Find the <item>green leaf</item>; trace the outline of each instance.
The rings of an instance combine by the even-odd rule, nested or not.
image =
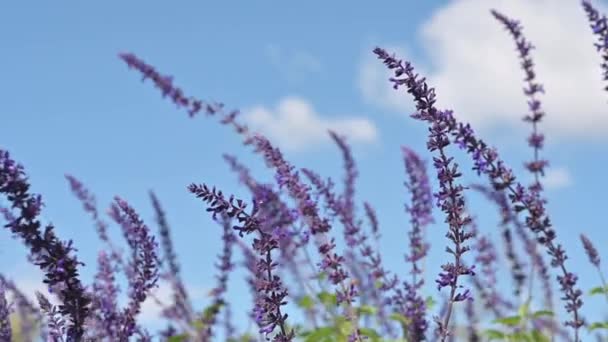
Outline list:
[[[509,317],[501,318],[494,320],[494,323],[497,323],[502,324],[508,326],[516,326],[520,324],[522,319],[522,317],[518,316],[511,316]]]
[[[404,325],[408,325],[410,322],[409,318],[408,318],[401,314],[397,313],[392,313],[389,317],[391,320],[399,322]]]
[[[527,332],[515,332],[509,335],[509,339],[510,341],[521,342],[531,342],[533,341],[530,335],[529,336]]]
[[[362,315],[372,315],[376,314],[378,310],[375,307],[367,305],[362,305],[357,309],[359,314]]]
[[[600,287],[595,287],[590,290],[589,293],[590,296],[601,294],[607,294],[608,292],[608,286],[604,287],[598,286]]]
[[[208,321],[212,318],[219,313],[220,309],[225,305],[223,302],[218,302],[211,305],[204,309],[202,317],[203,317],[203,321]]]
[[[305,342],[323,342],[327,341],[328,342],[332,341],[332,337],[334,336],[335,328],[333,327],[321,327],[309,332],[307,332],[302,334]]]
[[[552,311],[548,310],[540,310],[535,312],[531,315],[535,318],[544,317],[542,316],[547,316],[551,317],[555,315],[554,314]]]
[[[490,341],[493,340],[502,340],[506,338],[506,335],[502,332],[498,330],[490,329],[484,331],[484,334],[488,337]]]
[[[608,329],[608,322],[595,322],[591,324],[590,324],[588,328],[589,331],[593,331],[599,329]]]
[[[518,316],[523,317],[527,317],[529,312],[529,307],[530,303],[531,302],[527,301],[519,307],[518,312]]]
[[[436,302],[433,298],[434,297],[428,296],[425,300],[425,304],[427,309],[429,310],[433,308],[435,306]]]
[[[310,309],[314,306],[315,302],[313,298],[307,295],[305,295],[299,300],[298,304],[301,308],[306,309]]]
[[[542,332],[538,330],[533,330],[531,334],[531,335],[533,342],[549,342],[551,341],[550,338],[542,334]]]
[[[181,335],[176,335],[172,336],[167,339],[167,342],[184,342],[188,340],[189,336],[186,334],[179,334]]]
[[[353,324],[344,317],[337,317],[336,320],[336,327],[340,335],[341,336],[346,337],[350,335],[353,332],[354,328]]]
[[[317,296],[320,301],[326,306],[329,307],[336,306],[337,304],[337,296],[328,292],[322,292],[317,295]]]
[[[369,339],[373,342],[379,342],[381,341],[381,337],[375,330],[368,328],[362,327],[358,329],[360,330],[361,335],[369,337]]]

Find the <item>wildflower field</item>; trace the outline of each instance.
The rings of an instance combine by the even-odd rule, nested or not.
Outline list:
[[[528,111],[521,114],[527,137],[514,143],[525,147],[529,158],[513,165],[485,134],[453,109],[440,105],[441,93],[414,62],[381,45],[365,52],[390,75],[383,80],[399,98],[413,106],[405,124],[420,128],[425,138],[388,150],[399,163],[399,179],[386,179],[401,197],[378,194],[400,207],[402,218],[392,223],[381,216],[382,208],[360,195],[359,185],[369,193],[383,190],[384,175],[370,181],[362,170],[372,170],[383,154],[366,158],[366,166],[359,165],[352,145],[377,134],[363,120],[326,126],[318,140],[328,139],[335,148],[332,161],[341,166],[342,174],[327,175],[289,160],[292,149],[315,141],[299,142],[299,130],[307,131],[307,107],[293,98],[282,105],[298,107],[303,119],[290,126],[276,125],[281,134],[267,134],[250,126],[268,120],[268,114],[258,107],[257,121],[243,115],[233,104],[210,98],[231,90],[197,91],[197,73],[182,84],[182,76],[166,67],[157,67],[153,57],[134,51],[120,51],[103,66],[90,66],[90,75],[113,69],[112,82],[131,85],[119,91],[133,91],[121,105],[127,108],[136,102],[153,101],[167,112],[162,119],[183,123],[184,132],[157,129],[158,147],[143,155],[128,145],[145,146],[138,132],[156,129],[127,119],[111,124],[133,140],[117,142],[120,148],[100,157],[92,153],[67,162],[64,186],[73,196],[71,215],[82,215],[90,225],[67,231],[45,211],[51,203],[18,153],[3,145],[20,148],[0,135],[0,221],[2,225],[0,283],[0,342],[9,341],[235,341],[608,341],[608,287],[603,259],[607,242],[598,231],[607,227],[578,227],[576,233],[555,223],[553,211],[545,176],[551,167],[545,147],[545,119],[553,114],[544,108],[545,84],[537,67],[535,44],[526,36],[525,23],[498,8],[485,12],[501,30],[519,64],[494,66],[521,79],[520,99]],[[103,175],[98,190],[120,193],[113,180],[124,170],[119,160],[152,160],[164,170],[138,170],[124,185],[147,183],[153,174],[162,187],[187,195],[196,215],[208,220],[187,223],[175,213],[185,208],[163,200],[162,191],[151,190],[138,200],[116,195],[109,205],[99,204],[86,175],[72,174],[69,168],[92,162]],[[596,73],[608,83],[608,20],[591,1],[581,1],[573,15],[587,18],[586,33],[596,41],[587,47],[597,55]],[[185,143],[192,132],[205,136],[211,132],[226,137],[199,147],[222,158],[205,162],[188,174],[189,182],[178,183],[169,170],[186,167],[175,162],[184,153],[175,142]],[[3,265],[19,264],[6,250],[9,245],[27,252],[23,260],[37,267],[44,280],[37,286],[23,285],[20,271]],[[69,149],[98,134],[94,121],[75,117],[86,128],[71,137]],[[199,275],[214,283],[197,292],[189,283]],[[0,114],[2,131],[16,130],[8,119],[10,112]],[[567,200],[603,202],[589,193]],[[232,186],[214,180],[219,173],[233,178]],[[606,207],[604,178],[595,183]],[[96,248],[80,247],[77,242],[90,240],[97,239]],[[176,240],[182,245],[200,239],[195,248],[177,248]],[[248,161],[264,164],[265,170],[258,174]],[[572,263],[572,255],[584,259],[586,269]],[[222,47],[209,46],[207,54],[222,54]],[[399,230],[400,240],[386,237],[390,230]],[[602,169],[590,156],[585,167]],[[44,163],[31,168],[35,174],[44,174]],[[255,89],[257,81],[244,78],[240,81]],[[34,145],[45,145],[33,135],[26,138]],[[218,253],[217,258],[197,257],[198,253]],[[64,161],[49,154],[47,159],[59,165]],[[66,93],[65,102],[80,94]],[[111,98],[100,95],[98,105]],[[41,118],[34,126],[51,122]],[[343,132],[350,126],[355,137]],[[155,318],[147,317],[153,305]]]

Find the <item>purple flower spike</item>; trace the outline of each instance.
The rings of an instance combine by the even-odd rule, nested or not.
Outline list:
[[[156,286],[158,278],[158,271],[159,261],[157,255],[157,250],[158,246],[148,227],[144,223],[132,207],[124,200],[116,196],[110,210],[110,214],[115,221],[122,226],[124,236],[131,250],[131,258],[127,272],[129,280],[129,291],[128,293],[130,300],[121,317],[121,323],[120,328],[117,333],[120,340],[127,339],[136,332],[136,316],[139,314],[142,304],[148,296],[151,290]]]
[[[64,242],[58,239],[54,232],[54,227],[50,224],[41,231],[41,224],[38,218],[43,204],[41,196],[29,193],[30,184],[22,166],[18,164],[12,159],[7,151],[0,149],[0,193],[6,196],[18,214],[13,215],[16,219],[5,226],[15,235],[20,237],[31,252],[31,259],[45,274],[45,283],[51,288],[57,288],[58,296],[62,303],[58,309],[58,314],[69,317],[69,321],[67,325],[67,339],[71,341],[78,341],[84,336],[84,324],[90,311],[89,305],[91,301],[79,279],[78,266],[82,265],[73,254],[75,250],[71,241]]]
[[[166,318],[180,320],[186,323],[192,322],[193,316],[193,312],[188,293],[182,280],[180,273],[180,268],[177,260],[177,256],[174,250],[170,234],[170,227],[163,209],[155,193],[150,190],[149,194],[155,214],[156,222],[158,226],[161,244],[164,255],[163,261],[166,268],[162,276],[168,279],[174,291],[173,302],[170,307],[166,308],[163,312]]]
[[[419,78],[410,63],[399,60],[382,49],[376,48],[374,52],[395,75],[390,80],[396,89],[405,85],[408,92],[413,95],[416,104],[417,112],[411,117],[429,124],[430,139],[426,147],[431,151],[439,150],[439,157],[434,158],[436,167],[440,168],[439,177],[440,182],[449,185],[453,179],[460,175],[455,167],[448,167],[452,160],[443,154],[443,148],[451,144],[450,135],[454,142],[463,146],[471,156],[475,165],[473,170],[488,176],[491,183],[496,191],[507,190],[515,212],[527,211],[526,226],[537,235],[538,242],[544,245],[552,259],[551,265],[563,273],[557,277],[564,295],[562,299],[566,302],[565,307],[568,313],[572,313],[572,320],[565,323],[574,328],[575,342],[579,341],[579,328],[585,324],[578,311],[582,306],[582,291],[576,288],[576,277],[567,270],[565,263],[567,257],[561,245],[555,243],[556,233],[551,227],[551,222],[545,211],[545,201],[540,197],[538,192],[528,190],[524,186],[517,182],[513,173],[500,158],[496,150],[488,147],[484,141],[477,139],[469,125],[459,122],[450,111],[440,111],[434,105],[436,101],[435,90],[427,85],[424,78]],[[447,189],[443,186],[441,191],[437,196],[439,201],[445,201],[442,209],[453,209],[454,202],[445,200],[461,190],[457,188]],[[453,226],[457,226],[465,221],[453,217],[448,221]],[[451,269],[458,271],[460,265],[452,265]],[[447,324],[440,327],[447,332]],[[454,214],[461,214],[457,209]],[[459,250],[450,252],[458,254]]]
[[[408,339],[414,341],[421,341],[425,339],[425,334],[428,324],[426,317],[426,305],[420,294],[420,290],[424,283],[423,277],[418,278],[422,273],[419,263],[427,254],[430,245],[423,240],[424,230],[433,221],[432,214],[432,193],[424,162],[413,150],[403,147],[402,149],[408,180],[405,185],[411,195],[410,204],[404,207],[410,216],[411,231],[409,233],[409,254],[404,259],[412,264],[411,280],[403,283],[405,295],[399,290],[394,299],[400,307],[404,316],[410,319],[412,323],[408,325]]]
[[[601,52],[603,61],[600,65],[603,70],[603,79],[608,82],[608,21],[605,14],[600,15],[600,13],[593,7],[589,1],[583,0],[581,3],[587,15],[592,31],[597,37],[598,42],[594,44],[598,52]],[[604,89],[608,92],[608,85]]]
[[[600,259],[599,254],[597,250],[590,240],[583,234],[581,234],[580,237],[581,240],[590,262],[591,263],[595,266],[598,267],[600,266]]]
[[[534,159],[524,165],[534,175],[534,182],[529,189],[539,192],[543,189],[539,178],[544,175],[545,169],[548,165],[548,161],[539,159],[539,154],[544,142],[544,135],[538,132],[538,124],[545,115],[541,107],[541,102],[536,96],[544,91],[543,86],[536,82],[536,75],[534,69],[534,63],[530,55],[530,50],[535,47],[523,36],[521,24],[517,21],[513,20],[494,10],[490,11],[498,21],[502,22],[515,40],[521,62],[521,65],[526,75],[525,79],[526,85],[524,89],[524,93],[528,99],[528,105],[530,113],[524,117],[524,121],[532,123],[532,132],[528,139],[529,144],[533,149]]]
[[[275,335],[274,341],[292,341],[296,333],[286,327],[287,314],[282,314],[281,307],[287,304],[286,300],[288,293],[281,279],[276,273],[277,262],[272,259],[272,251],[278,248],[278,240],[272,235],[262,230],[260,223],[262,219],[258,218],[258,204],[254,202],[254,206],[250,215],[245,212],[246,205],[243,201],[232,196],[227,200],[221,192],[203,185],[191,184],[187,189],[210,206],[206,210],[215,216],[222,215],[235,220],[239,223],[232,228],[238,232],[240,237],[256,232],[259,236],[253,240],[252,248],[258,255],[253,272],[255,276],[253,283],[257,295],[255,299],[254,317],[259,327],[259,332],[267,336],[279,328],[279,333]]]

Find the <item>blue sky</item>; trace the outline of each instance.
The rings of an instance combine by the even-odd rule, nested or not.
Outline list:
[[[454,109],[457,116],[472,123],[482,137],[499,148],[504,158],[526,179],[520,164],[532,155],[524,140],[529,127],[519,119],[526,111],[526,101],[521,93],[523,73],[519,68],[513,41],[488,14],[491,7],[522,20],[527,37],[538,47],[534,52],[538,77],[548,92],[542,99],[548,117],[542,128],[548,135],[544,155],[552,163],[547,181],[550,211],[560,241],[569,253],[568,266],[579,274],[584,291],[597,284],[595,272],[587,263],[577,235],[584,231],[595,242],[608,241],[603,215],[608,187],[603,171],[608,165],[608,118],[599,62],[584,14],[574,1],[467,1],[386,1],[380,6],[342,2],[306,2],[296,3],[119,1],[42,3],[17,2],[0,4],[0,38],[4,44],[0,60],[1,85],[0,145],[26,166],[35,191],[43,194],[46,205],[43,217],[56,225],[59,236],[73,239],[86,266],[81,273],[90,280],[99,247],[93,226],[71,193],[63,176],[66,172],[80,179],[96,194],[101,211],[106,209],[115,194],[127,199],[153,227],[147,191],[154,188],[167,211],[185,278],[203,304],[205,290],[214,286],[214,258],[220,251],[221,228],[212,223],[200,202],[185,190],[190,182],[207,182],[246,199],[250,197],[221,158],[223,153],[235,154],[262,180],[272,179],[261,158],[242,146],[237,135],[214,120],[203,117],[191,120],[117,59],[118,52],[131,51],[169,75],[189,94],[244,110],[244,118],[256,129],[268,135],[295,166],[312,168],[339,182],[342,176],[340,154],[323,133],[330,127],[350,137],[360,172],[357,199],[370,201],[376,207],[382,229],[382,248],[388,267],[403,274],[407,270],[401,261],[406,245],[407,218],[402,209],[408,197],[402,185],[405,178],[399,146],[405,145],[424,153],[425,126],[408,118],[413,109],[408,93],[391,91],[386,72],[370,52],[376,44],[401,53],[436,85],[440,107]],[[40,275],[26,261],[23,247],[7,234],[0,236],[0,270],[32,291]],[[429,280],[434,278],[444,257],[445,226],[437,224],[429,234],[433,247],[429,262]],[[473,198],[471,205],[480,221],[481,230],[497,236],[495,208]],[[240,278],[231,283],[231,294],[240,305],[247,305],[246,288]],[[600,306],[591,304],[584,307],[584,315],[598,317]],[[461,159],[463,169],[470,166],[468,159]],[[434,212],[438,223],[443,220],[440,211]],[[428,294],[437,294],[431,285]]]

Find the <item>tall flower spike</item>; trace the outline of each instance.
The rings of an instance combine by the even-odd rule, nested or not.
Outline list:
[[[245,212],[246,206],[245,202],[232,196],[227,200],[221,192],[211,189],[204,185],[191,184],[187,189],[208,204],[207,211],[212,213],[214,220],[219,214],[236,220],[238,224],[233,227],[242,238],[245,234],[257,233],[258,237],[254,239],[252,246],[254,251],[258,254],[254,272],[256,277],[254,281],[255,291],[261,294],[256,298],[256,305],[254,310],[256,323],[259,327],[259,332],[267,336],[274,332],[277,327],[281,330],[272,339],[276,342],[293,341],[295,335],[294,331],[287,329],[286,322],[288,315],[282,313],[281,307],[287,304],[286,300],[288,293],[281,279],[275,272],[278,263],[272,259],[272,251],[278,248],[278,241],[273,235],[263,231],[260,227],[260,221],[257,216],[258,212],[258,206],[255,202],[251,215]]]
[[[462,257],[470,248],[466,243],[473,235],[465,229],[471,224],[471,219],[465,211],[465,203],[463,193],[465,188],[456,181],[462,176],[458,168],[458,164],[453,162],[453,158],[446,155],[445,148],[450,144],[449,127],[440,122],[453,116],[450,111],[440,111],[434,110],[431,114],[427,114],[428,107],[434,103],[434,90],[428,88],[423,79],[416,79],[413,73],[413,68],[408,64],[403,68],[400,61],[398,62],[381,49],[375,49],[376,54],[392,69],[397,68],[396,76],[407,75],[406,79],[392,79],[396,87],[405,84],[418,101],[417,106],[418,116],[431,115],[439,120],[431,124],[427,147],[431,152],[437,151],[439,156],[433,158],[433,164],[436,169],[440,189],[434,195],[437,200],[437,205],[446,215],[445,222],[449,227],[446,236],[455,244],[453,248],[447,246],[446,251],[454,256],[454,261],[442,265],[443,270],[436,281],[439,289],[448,286],[450,290],[447,309],[443,318],[437,320],[439,333],[442,342],[448,338],[449,334],[450,321],[454,304],[458,302],[471,299],[470,290],[459,291],[463,284],[458,283],[460,276],[475,275],[473,268],[463,264]]]
[[[541,107],[541,103],[536,94],[544,93],[544,89],[542,85],[536,82],[536,75],[534,69],[534,64],[529,52],[535,47],[523,36],[522,28],[519,22],[509,18],[495,10],[491,10],[492,15],[505,26],[512,36],[515,41],[521,62],[521,65],[526,75],[525,79],[526,85],[523,92],[528,99],[528,106],[530,113],[524,117],[524,121],[532,123],[532,132],[528,138],[528,143],[533,149],[534,156],[531,162],[526,163],[526,168],[534,175],[534,183],[531,187],[531,190],[539,192],[543,189],[540,181],[540,177],[544,175],[544,171],[548,164],[548,160],[539,159],[539,154],[544,142],[544,135],[538,132],[538,124],[545,115]]]
[[[224,112],[224,103],[210,103],[191,97],[187,97],[181,89],[173,84],[173,78],[170,76],[161,75],[155,68],[131,53],[122,53],[118,55],[129,67],[139,71],[142,75],[142,80],[151,79],[157,88],[161,90],[163,97],[167,97],[180,108],[185,108],[188,112],[189,116],[193,117],[199,113],[203,112],[210,116],[218,115],[222,115],[221,123],[232,126],[237,133],[245,135],[249,134],[248,127],[237,122],[236,119],[239,114],[239,111]]]
[[[65,242],[58,239],[53,230],[53,226],[48,224],[42,232],[40,222],[38,218],[43,204],[41,196],[29,193],[30,185],[23,168],[12,159],[7,151],[0,149],[0,194],[4,194],[12,204],[12,208],[17,210],[18,214],[13,216],[17,219],[5,225],[13,234],[20,237],[31,252],[31,259],[45,274],[44,283],[50,287],[58,290],[58,296],[61,301],[58,311],[61,315],[69,317],[69,322],[67,328],[67,340],[72,341],[80,341],[84,334],[84,324],[89,314],[89,305],[91,301],[79,279],[78,266],[82,265],[73,254],[75,250],[71,241]]]
[[[352,221],[354,220],[354,216],[355,206],[354,202],[355,190],[355,183],[358,173],[351,150],[344,138],[333,131],[328,131],[331,137],[341,150],[343,158],[345,172],[344,185],[344,190],[341,197],[344,210],[344,216],[348,219]]]
[[[608,21],[605,14],[600,15],[600,14],[589,1],[583,0],[581,3],[587,15],[592,31],[597,37],[598,42],[594,44],[600,54],[601,53],[602,60],[601,67],[603,70],[603,77],[604,81],[608,81]],[[608,84],[604,89],[608,92]]]
[[[116,282],[115,273],[116,269],[112,266],[112,261],[105,251],[100,251],[98,255],[98,269],[92,286],[95,295],[93,302],[95,309],[93,313],[96,317],[100,325],[99,333],[107,339],[114,340],[117,338],[116,333],[116,328],[120,322],[120,314],[118,310],[117,296],[119,295],[120,290]]]
[[[228,285],[228,279],[230,272],[234,266],[232,262],[232,253],[235,237],[232,231],[231,222],[230,218],[226,215],[222,215],[221,221],[223,229],[223,233],[222,237],[223,243],[222,254],[218,257],[220,262],[215,265],[219,272],[216,277],[217,281],[217,286],[211,290],[212,302],[211,307],[212,309],[203,316],[202,323],[203,330],[199,335],[202,341],[210,341],[213,336],[213,328],[216,322],[219,311],[226,303],[224,298]]]
[[[580,235],[580,236],[583,246],[588,257],[590,262],[591,263],[595,266],[598,267],[600,266],[600,259],[599,254],[597,250],[590,240],[583,234]]]
[[[498,206],[501,216],[500,226],[502,229],[502,234],[506,256],[511,267],[511,273],[515,287],[514,293],[517,297],[520,295],[526,279],[526,276],[523,269],[525,265],[520,261],[515,249],[510,225],[514,219],[511,214],[511,209],[509,206],[507,197],[504,192],[498,192],[481,185],[474,184],[470,186],[470,188],[479,192],[484,195]],[[536,245],[536,242],[528,238],[527,234],[520,225],[518,231],[523,239],[534,246]]]
[[[158,198],[154,192],[150,190],[149,194],[155,214],[155,217],[159,232],[160,240],[164,256],[163,260],[167,268],[166,272],[162,275],[167,278],[173,287],[174,295],[174,300],[171,307],[164,310],[164,314],[172,319],[177,319],[187,323],[192,322],[193,317],[192,315],[193,309],[192,309],[188,293],[182,280],[180,273],[180,269],[174,249],[171,237],[170,227],[163,209]]]
[[[317,241],[319,241],[318,248],[324,259],[320,265],[322,269],[330,269],[330,279],[334,284],[342,283],[342,292],[339,297],[341,301],[351,302],[356,294],[351,284],[348,288],[341,282],[349,276],[342,268],[343,257],[331,252],[335,249],[335,242],[324,237],[330,227],[326,220],[320,219],[316,206],[312,202],[305,186],[299,182],[297,173],[291,174],[293,167],[284,161],[279,151],[274,149],[267,139],[259,135],[250,133],[247,127],[237,121],[238,111],[225,113],[223,103],[209,104],[195,98],[185,96],[181,89],[173,85],[171,77],[161,75],[155,68],[131,53],[122,53],[118,55],[128,66],[140,72],[143,76],[143,80],[150,78],[161,91],[164,97],[169,96],[178,107],[185,107],[191,117],[204,110],[208,115],[222,114],[221,124],[232,125],[237,133],[244,136],[244,141],[246,145],[252,144],[256,147],[256,151],[264,155],[268,164],[276,168],[276,179],[280,187],[287,185],[290,194],[298,203],[299,213],[310,229],[311,235],[319,235]]]
[[[475,264],[480,266],[479,276],[475,277],[474,283],[480,292],[480,296],[485,302],[485,308],[492,311],[497,318],[504,317],[502,310],[504,308],[511,310],[514,308],[513,304],[506,300],[497,289],[496,269],[497,257],[496,248],[488,235],[481,235],[478,230],[476,222],[472,221],[471,232],[475,235],[475,239],[473,248],[476,253],[474,260]]]
[[[83,183],[71,175],[65,175],[65,177],[68,181],[71,189],[73,193],[81,202],[86,212],[90,213],[95,223],[97,230],[99,236],[101,240],[107,243],[110,243],[107,233],[108,226],[105,222],[100,219],[97,208],[95,196],[83,185]]]
[[[296,201],[300,217],[301,217],[309,228],[311,235],[316,237],[318,251],[322,257],[322,261],[319,265],[322,272],[327,272],[329,280],[335,285],[340,284],[341,290],[337,293],[339,302],[345,302],[350,311],[352,307],[350,304],[356,295],[353,282],[348,286],[344,284],[344,280],[348,278],[348,274],[343,268],[343,257],[334,252],[335,246],[333,239],[328,239],[326,235],[331,229],[329,222],[319,216],[317,205],[312,200],[309,193],[309,188],[302,183],[297,172],[293,172],[294,167],[289,164],[283,157],[279,149],[273,147],[271,143],[263,136],[257,135],[252,141],[258,152],[263,154],[267,164],[276,170],[275,179],[280,187],[286,187],[290,196]],[[349,314],[349,319],[354,319],[354,314]]]
[[[296,220],[298,216],[296,210],[291,210],[281,198],[279,193],[274,190],[271,184],[260,184],[250,175],[249,171],[244,165],[240,164],[234,156],[224,155],[224,158],[233,170],[238,173],[240,181],[245,184],[259,204],[259,210],[261,214],[268,218],[263,224],[263,230],[269,232],[276,230],[279,234],[279,244],[282,260],[289,265],[292,270],[297,272],[297,269],[293,268],[294,258],[297,251],[297,247],[293,237],[294,233],[289,229]]]
[[[498,153],[494,148],[489,148],[485,142],[475,137],[473,130],[469,124],[464,124],[455,119],[451,111],[439,111],[434,105],[436,101],[434,88],[428,86],[424,78],[419,79],[410,63],[399,60],[382,49],[377,48],[373,51],[396,76],[390,79],[395,89],[405,86],[414,97],[416,104],[417,112],[411,117],[429,124],[432,141],[428,145],[429,150],[436,150],[440,146],[445,147],[451,143],[449,136],[453,138],[454,142],[470,154],[474,162],[473,170],[477,171],[478,175],[484,174],[488,176],[491,183],[496,191],[507,190],[514,210],[518,212],[527,211],[526,224],[530,230],[536,234],[539,243],[545,245],[548,253],[552,258],[552,266],[557,268],[562,272],[557,278],[560,283],[566,310],[573,315],[571,320],[565,323],[573,328],[575,342],[579,341],[579,328],[585,323],[578,311],[582,305],[582,291],[576,287],[577,276],[567,270],[565,263],[567,256],[561,245],[553,243],[557,234],[551,227],[551,221],[546,213],[543,200],[516,181],[514,174],[499,157]],[[439,130],[446,134],[438,134]]]
[[[503,237],[511,234],[506,232],[509,225],[513,225],[517,235],[523,243],[527,254],[530,258],[533,269],[540,274],[543,285],[545,305],[552,311],[553,305],[553,293],[551,277],[546,263],[538,249],[538,245],[536,241],[530,237],[523,224],[509,205],[508,198],[504,191],[496,191],[483,185],[473,184],[471,188],[481,193],[497,205],[501,215],[502,220],[501,224],[503,227]],[[512,249],[507,256],[512,264],[512,271],[514,279],[516,283],[523,282],[523,273],[521,264]],[[507,250],[513,248],[507,246]]]
[[[49,300],[40,292],[36,292],[36,295],[41,311],[46,314],[47,318],[48,333],[51,337],[50,341],[64,341],[63,337],[66,331],[65,322],[60,311],[56,306],[51,304]],[[72,338],[68,337],[68,340],[75,341],[80,341],[80,339],[73,340]]]
[[[128,340],[128,338],[137,332],[136,317],[140,312],[142,304],[148,296],[151,290],[156,286],[158,278],[158,271],[159,261],[157,255],[157,244],[149,229],[140,218],[133,208],[124,200],[119,197],[116,197],[110,209],[110,215],[116,222],[122,226],[124,236],[131,250],[131,257],[127,274],[129,279],[129,303],[122,314],[120,326],[117,333],[119,340]]]
[[[411,280],[404,282],[405,297],[398,290],[397,295],[397,302],[401,304],[402,314],[413,322],[408,325],[408,339],[414,341],[421,341],[425,339],[425,335],[428,325],[426,318],[426,304],[420,293],[424,280],[420,263],[427,254],[430,245],[424,241],[423,237],[425,228],[433,222],[432,213],[432,193],[424,161],[411,149],[402,146],[404,162],[408,180],[404,183],[411,196],[410,203],[404,207],[410,218],[411,229],[409,233],[409,255],[406,255],[405,260],[411,263]]]
[[[591,264],[593,264],[598,272],[603,289],[608,289],[608,284],[602,271],[600,267],[600,258],[599,254],[597,250],[589,238],[583,234],[580,235],[583,246]],[[604,292],[607,298],[608,300],[608,293]]]
[[[353,271],[359,273],[370,273],[369,281],[369,285],[365,287],[376,302],[379,309],[378,313],[387,330],[391,330],[391,327],[386,318],[384,300],[378,291],[376,284],[381,282],[380,289],[385,292],[393,288],[397,284],[396,276],[389,279],[389,273],[384,268],[382,264],[382,258],[379,252],[370,244],[369,239],[362,229],[360,221],[355,221],[355,183],[358,172],[352,153],[351,149],[346,140],[346,138],[330,130],[329,134],[339,148],[342,154],[344,169],[344,189],[339,201],[339,205],[333,205],[332,209],[340,218],[340,220],[344,226],[344,236],[348,246],[347,256],[351,261],[354,264],[359,264],[357,256],[351,251],[358,245],[360,246],[359,250],[364,259],[363,264],[369,268],[369,271],[358,270],[355,265]],[[377,222],[372,221],[372,230],[377,236]],[[370,209],[366,207],[366,212]]]

